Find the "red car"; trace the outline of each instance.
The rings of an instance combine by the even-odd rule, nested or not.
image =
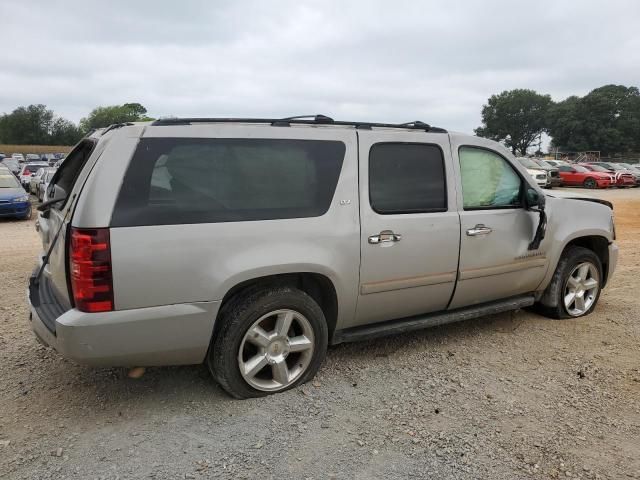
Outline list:
[[[586,188],[608,188],[615,185],[615,178],[613,174],[597,171],[593,171],[581,165],[559,165],[558,167],[560,176],[566,186],[582,186]]]
[[[612,185],[619,187],[632,187],[636,186],[636,181],[634,175],[628,172],[612,170],[600,165],[588,163],[582,163],[579,165],[595,173],[606,173],[612,176],[613,180]]]

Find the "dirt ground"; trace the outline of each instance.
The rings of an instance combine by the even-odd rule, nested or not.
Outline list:
[[[617,272],[593,314],[580,320],[551,321],[524,310],[373,341],[333,347],[316,379],[302,388],[261,399],[240,401],[230,399],[210,378],[204,366],[152,368],[139,380],[128,379],[123,369],[94,369],[73,364],[36,342],[30,330],[25,299],[26,282],[40,245],[32,222],[0,221],[0,478],[22,479],[229,478],[355,478],[510,479],[525,478],[640,478],[640,219],[640,189],[601,192],[597,194],[614,201],[621,254]]]

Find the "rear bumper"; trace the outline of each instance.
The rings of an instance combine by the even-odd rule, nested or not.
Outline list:
[[[152,366],[202,363],[207,352],[220,302],[202,302],[161,306],[100,313],[86,313],[73,309],[68,310],[55,319],[55,327],[53,331],[41,320],[41,310],[35,306],[29,297],[30,317],[33,331],[42,342],[52,347],[65,357],[82,364],[97,366]]]

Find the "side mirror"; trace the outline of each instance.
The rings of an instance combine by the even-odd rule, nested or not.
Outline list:
[[[528,209],[544,209],[545,203],[545,196],[539,193],[536,189],[532,188],[528,188],[526,192],[526,203]]]

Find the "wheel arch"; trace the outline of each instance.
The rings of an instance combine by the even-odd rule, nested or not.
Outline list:
[[[578,237],[571,240],[565,245],[560,256],[561,257],[568,248],[572,246],[578,246],[589,249],[597,255],[601,262],[603,279],[602,282],[602,288],[606,287],[608,273],[609,257],[609,240],[605,237],[597,235],[587,235]]]
[[[301,290],[310,296],[320,307],[326,319],[330,342],[336,327],[338,316],[338,298],[336,288],[333,281],[326,275],[315,272],[289,272],[260,276],[242,281],[232,286],[224,295],[214,325],[212,335],[213,339],[221,325],[220,318],[224,315],[225,309],[242,297],[256,290],[282,286],[288,286]]]

